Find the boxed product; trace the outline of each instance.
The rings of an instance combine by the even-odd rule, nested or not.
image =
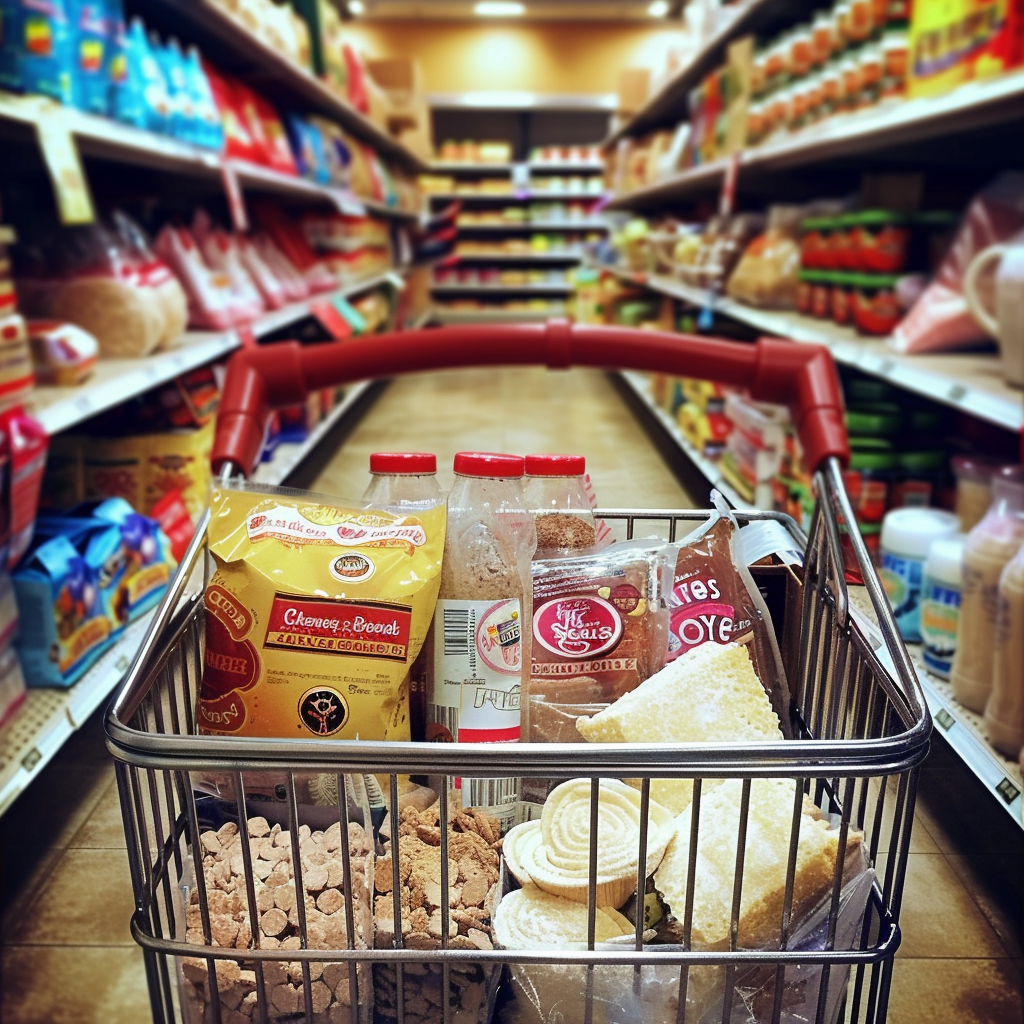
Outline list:
[[[27,329],[35,378],[39,383],[61,387],[71,387],[81,385],[91,375],[95,367],[99,346],[95,338],[85,330],[72,324],[41,320],[28,321]]]
[[[24,401],[30,395],[35,383],[32,361],[30,354],[26,324],[23,318],[15,313],[0,320],[0,407],[4,407]]]
[[[67,537],[58,535],[42,539],[30,550],[13,575],[21,622],[17,647],[28,682],[33,686],[71,686],[107,647],[113,627],[102,606],[98,575]]]

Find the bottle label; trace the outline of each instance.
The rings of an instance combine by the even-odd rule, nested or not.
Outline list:
[[[920,641],[920,602],[923,564],[921,560],[903,558],[888,552],[883,552],[882,568],[879,576],[891,604],[896,622],[902,636],[906,640],[914,642]]]
[[[495,601],[438,600],[434,620],[434,676],[427,709],[427,740],[444,742],[502,743],[519,741],[521,720],[522,618],[520,602],[518,598]],[[455,788],[462,790],[462,807],[476,807],[498,818],[506,829],[513,823],[518,796],[517,778],[455,779]]]
[[[929,580],[921,607],[921,633],[924,645],[923,657],[927,666],[938,674],[948,678],[956,648],[961,598],[960,591]]]

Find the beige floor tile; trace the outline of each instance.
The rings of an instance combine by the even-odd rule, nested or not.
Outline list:
[[[4,911],[2,921],[2,941],[6,941],[23,922],[27,909],[43,889],[48,886],[50,878],[67,852],[64,848],[52,847],[43,847],[34,850],[34,862],[15,874],[13,869],[11,879],[6,875],[7,865],[3,865],[5,873],[4,880]]]
[[[353,430],[313,487],[332,494],[360,496],[366,485],[368,454],[383,448],[412,448],[438,454],[439,478],[443,486],[450,485],[452,456],[459,450],[571,451],[585,454],[600,502],[607,507],[687,508],[694,504],[650,442],[646,434],[604,372],[577,370],[557,374],[537,368],[453,371],[395,379],[376,401],[369,416]],[[696,503],[706,505],[705,495]]]
[[[1005,957],[1007,952],[992,927],[942,854],[915,854],[908,855],[906,880],[900,919],[904,942],[897,953],[898,958],[992,958]]]
[[[897,798],[897,784],[895,780],[890,780],[883,805],[881,823],[873,826],[878,838],[878,853],[886,853],[890,851]],[[924,819],[917,813],[911,831],[909,853],[939,853],[938,847],[928,831]],[[877,814],[878,780],[872,778],[869,782],[869,796],[865,812],[868,823],[873,823]]]
[[[99,946],[133,945],[128,924],[134,908],[127,855],[124,850],[69,849],[51,875],[47,884],[24,911],[22,919],[9,934],[9,944]]]
[[[126,849],[126,841],[116,779],[112,779],[108,787],[92,809],[88,818],[74,835],[69,845],[75,848],[106,849]]]
[[[987,856],[980,854],[970,857],[947,855],[947,860],[959,880],[974,900],[999,937],[1010,956],[1024,960],[1024,881],[1019,858],[1008,856]]]
[[[946,959],[918,960],[896,959],[887,1024],[1020,1024],[1024,1010],[1021,993],[1019,964],[1009,960],[964,960]]]
[[[0,953],[0,1019],[6,1024],[146,1024],[152,1019],[142,953],[137,946],[130,949],[105,947],[84,948],[63,946],[30,947],[5,947]]]

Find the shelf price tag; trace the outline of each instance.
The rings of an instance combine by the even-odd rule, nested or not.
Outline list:
[[[1021,792],[1020,788],[1008,777],[1004,777],[996,787],[996,791],[1004,800],[1008,804],[1012,804]]]
[[[240,183],[235,169],[230,161],[225,161],[222,165],[222,173],[224,186],[233,226],[238,232],[246,232],[249,228],[247,213]]]
[[[949,711],[944,708],[940,708],[935,717],[936,722],[944,731],[949,731],[956,721]]]
[[[63,111],[48,109],[40,112],[36,125],[37,137],[54,189],[61,223],[67,225],[92,224],[95,219],[93,204],[75,141]]]

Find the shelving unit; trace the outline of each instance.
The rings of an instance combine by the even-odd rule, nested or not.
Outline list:
[[[779,337],[828,346],[837,361],[910,391],[1010,430],[1024,430],[1024,395],[1004,382],[997,355],[985,353],[920,356],[899,354],[883,339],[871,339],[857,334],[855,330],[793,313],[760,310],[724,297],[714,297],[711,306],[714,311]],[[708,293],[665,276],[637,274],[615,268],[608,268],[623,279],[702,308],[710,303]]]
[[[0,124],[25,130],[51,130],[51,126],[58,126],[70,133],[82,155],[99,158],[126,165],[173,173],[214,182],[232,173],[244,192],[269,193],[316,202],[329,203],[346,214],[360,215],[371,211],[376,215],[403,220],[415,220],[419,212],[392,207],[367,197],[356,196],[344,191],[248,162],[223,158],[220,154],[161,135],[139,129],[102,117],[67,108],[40,97],[23,97],[0,92]]]
[[[541,323],[562,313],[546,310],[513,309],[507,310],[465,309],[456,308],[452,309],[437,308],[432,311],[431,322],[444,325],[452,324],[523,323]]]
[[[51,435],[67,429],[179,375],[228,354],[242,343],[237,329],[219,333],[188,332],[180,337],[178,347],[141,359],[105,359],[99,361],[93,376],[84,387],[40,387],[34,391],[28,403],[29,409]],[[328,294],[315,297],[266,314],[249,325],[249,330],[258,338],[309,315],[312,304],[356,295],[393,280],[390,272],[371,277]]]
[[[0,731],[0,815],[121,681],[152,617],[152,612],[133,624],[78,682],[66,689],[30,687],[24,702]],[[186,333],[177,349],[144,359],[100,360],[94,376],[85,388],[42,388],[35,390],[29,408],[51,434],[65,430],[179,375],[233,351],[242,343],[237,329],[220,333]],[[264,484],[281,484],[314,449],[334,426],[349,414],[371,383],[363,381],[347,388],[343,397],[302,443],[278,445],[271,460],[258,466],[253,479]],[[312,307],[321,302],[346,298],[401,279],[395,271],[390,271],[267,314],[248,326],[256,339],[312,314]]]
[[[422,172],[428,169],[427,163],[351,105],[328,85],[257,36],[227,7],[212,0],[189,0],[188,4],[174,0],[146,0],[146,21],[195,42],[213,63],[231,73],[251,74],[259,80],[261,90],[273,99],[292,108],[319,113],[333,119],[384,156],[395,160],[412,172]]]
[[[1024,116],[1024,71],[1016,71],[993,79],[972,81],[940,97],[926,97],[886,104],[857,113],[836,116],[788,136],[783,136],[738,154],[740,188],[771,173],[853,156],[865,157],[895,146],[905,150],[914,144],[955,134],[1021,121]],[[635,191],[613,197],[606,208],[613,210],[644,210],[686,200],[720,186],[731,160],[722,159],[683,170]]]
[[[469,292],[486,296],[529,295],[564,295],[572,291],[573,286],[568,283],[545,283],[514,285],[483,285],[474,283],[460,284],[433,284],[431,290],[435,296],[455,295],[459,294],[463,295]]]
[[[637,396],[666,433],[706,479],[710,487],[717,488],[734,508],[748,508],[749,504],[739,495],[725,479],[714,461],[706,457],[695,448],[685,436],[668,412],[655,403],[651,395],[650,378],[645,374],[634,371],[619,371],[620,377]]]
[[[566,175],[597,174],[601,168],[592,162],[580,160],[561,162],[530,161],[504,164],[436,162],[430,166],[433,173],[491,179],[508,178],[507,192],[472,191],[457,187],[452,191],[428,193],[428,203],[460,202],[467,207],[496,207],[546,201],[578,203],[575,208],[596,206],[603,199],[603,195],[580,190],[536,188],[531,176],[533,172]],[[472,295],[494,300],[516,296],[567,296],[573,287],[568,281],[478,283],[467,281],[435,280],[430,289],[434,299]],[[572,269],[582,261],[582,246],[578,251],[532,252],[455,253],[442,262],[446,266],[520,268],[559,265]],[[565,231],[581,232],[606,229],[603,222],[591,216],[574,220],[470,224],[461,215],[456,223],[460,235],[512,235],[524,232]],[[508,318],[511,311],[483,306],[475,320],[468,309],[458,311],[458,320],[443,319],[443,322],[497,322]],[[542,320],[557,313],[552,310],[537,311],[529,318]],[[447,317],[447,312],[439,308],[438,317]]]

